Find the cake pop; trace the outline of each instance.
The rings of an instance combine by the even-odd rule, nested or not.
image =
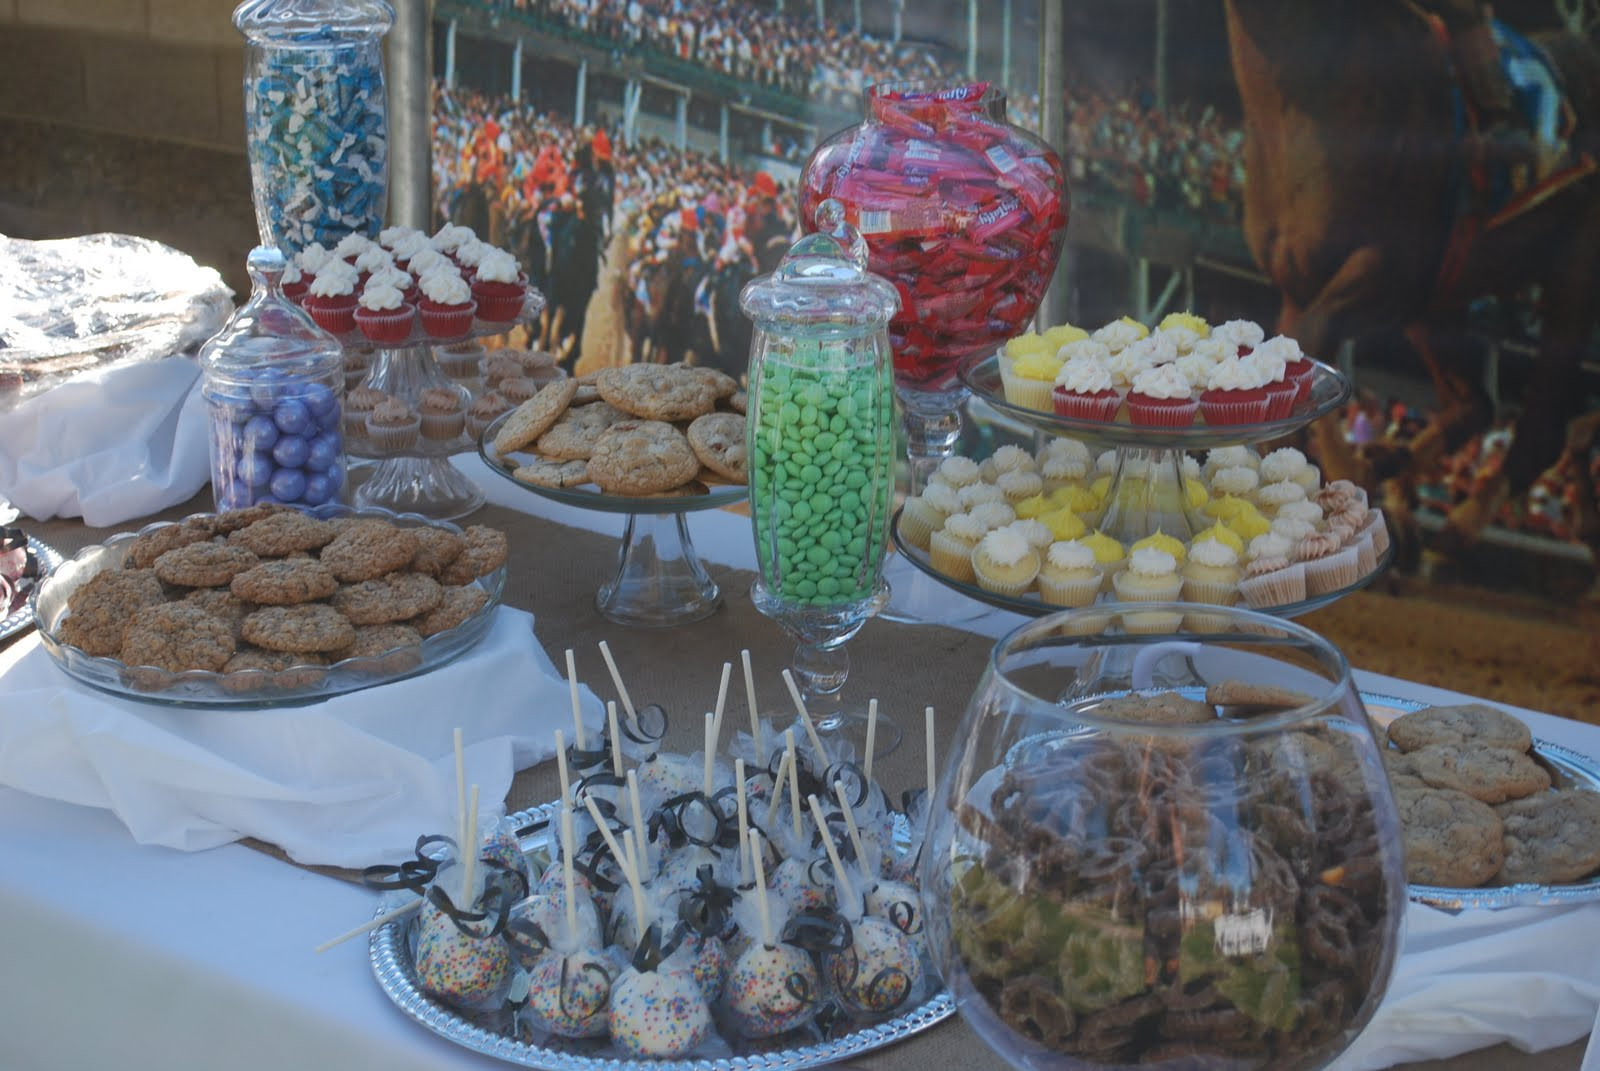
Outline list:
[[[755,877],[754,892],[760,917],[760,940],[754,941],[735,963],[724,991],[728,1011],[737,1030],[745,1037],[765,1038],[791,1030],[803,1024],[815,1013],[820,981],[809,954],[791,945],[776,942],[766,892],[760,844],[752,832],[750,847]]]
[[[528,985],[528,1007],[539,1023],[554,1035],[570,1038],[602,1037],[609,1033],[609,1007],[614,970],[602,950],[598,927],[586,928],[577,907],[581,894],[577,891],[573,864],[574,840],[572,813],[564,806],[560,818],[562,889],[562,910],[552,929],[551,954],[543,957],[531,970]]]
[[[703,1042],[711,1028],[710,1014],[700,990],[689,977],[681,973],[628,968],[613,988],[610,1012],[610,1033],[613,1041],[631,1056],[656,1058],[682,1056]]]

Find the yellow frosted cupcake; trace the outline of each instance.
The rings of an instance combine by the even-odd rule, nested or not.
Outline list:
[[[948,486],[941,484],[930,484],[921,494],[907,499],[904,504],[899,523],[900,536],[916,548],[927,550],[933,532],[941,528],[948,517],[961,511],[958,495]]]
[[[1130,554],[1143,549],[1155,549],[1166,553],[1173,557],[1180,565],[1186,557],[1186,549],[1183,542],[1159,530],[1154,533],[1133,543],[1130,549]]]
[[[1123,547],[1118,541],[1096,529],[1079,540],[1093,551],[1104,575],[1102,591],[1112,591],[1112,577],[1126,567],[1126,555]]]
[[[1028,497],[1015,503],[1013,507],[1018,517],[1025,519],[1037,518],[1058,507],[1043,494]]]
[[[1065,323],[1048,328],[1042,335],[1045,340],[1056,346],[1057,350],[1070,344],[1089,339],[1089,333],[1080,327]]]
[[[1053,346],[1042,336],[1034,332],[1029,332],[1006,341],[1003,354],[1012,361],[1022,357],[1034,354],[1053,355],[1059,347]]]
[[[1076,609],[1093,603],[1100,593],[1104,575],[1092,549],[1079,541],[1058,541],[1050,545],[1041,564],[1037,580],[1042,599],[1047,603]]]
[[[1246,544],[1245,540],[1237,533],[1219,522],[1197,533],[1191,541],[1191,554],[1194,547],[1201,543],[1209,540],[1220,542],[1234,551],[1236,555],[1243,556]]]
[[[1085,535],[1088,526],[1072,511],[1065,509],[1058,509],[1043,515],[1038,519],[1049,528],[1056,541],[1076,540]]]
[[[978,584],[985,590],[998,594],[1013,597],[1020,596],[1032,586],[1040,568],[1040,557],[1019,531],[1006,527],[986,533],[972,552],[971,563]]]
[[[1049,498],[1056,507],[1069,509],[1076,513],[1086,513],[1098,510],[1104,498],[1092,489],[1075,484],[1059,487],[1050,493]]]
[[[1247,542],[1269,531],[1271,523],[1257,510],[1252,506],[1238,512],[1232,517],[1225,521],[1225,525]]]
[[[973,550],[989,529],[980,520],[962,512],[949,517],[942,528],[932,533],[930,540],[930,560],[935,570],[956,580],[969,583],[974,580],[972,557]]]
[[[1212,519],[1226,523],[1245,511],[1256,512],[1253,503],[1232,494],[1224,493],[1213,498],[1203,506],[1201,512]]]
[[[1188,312],[1174,312],[1166,315],[1158,325],[1158,330],[1182,329],[1191,332],[1199,338],[1209,337],[1210,331],[1210,326],[1204,318]]]
[[[1052,395],[1055,379],[1063,364],[1054,351],[1023,354],[1012,359],[1008,364],[1002,363],[1001,376],[1004,397],[1011,404],[1038,411],[1054,412]]]
[[[1113,477],[1109,475],[1104,475],[1095,479],[1089,486],[1089,491],[1092,495],[1096,506],[1107,501],[1111,488]]]

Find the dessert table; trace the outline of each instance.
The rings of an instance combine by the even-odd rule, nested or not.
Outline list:
[[[353,940],[317,956],[312,948],[371,916],[377,895],[334,874],[312,871],[241,843],[190,853],[135,843],[114,813],[0,788],[0,1068],[183,1068],[382,1067],[388,1071],[509,1066],[454,1046],[407,1020],[373,980],[365,940]],[[1584,1053],[1600,1001],[1599,904],[1456,914],[1411,905],[1401,963],[1378,1018],[1335,1067],[1350,1071],[1433,1057],[1436,1069],[1563,1071],[1600,1068],[1600,1052]],[[483,488],[491,504],[468,521],[506,529],[513,549],[504,601],[534,615],[534,633],[559,666],[563,649],[576,649],[580,676],[604,697],[611,692],[595,644],[607,639],[636,701],[660,701],[675,717],[668,743],[688,742],[715,696],[721,664],[751,649],[763,711],[789,710],[778,676],[790,656],[782,631],[753,611],[747,593],[752,554],[747,518],[725,510],[693,515],[696,546],[726,595],[725,608],[705,621],[667,631],[624,630],[603,620],[592,605],[595,586],[613,569],[622,517],[564,507],[497,480],[474,456],[453,462]],[[926,703],[939,709],[943,748],[982,671],[991,640],[1021,621],[1016,616],[994,610],[954,628],[870,622],[852,645],[851,695],[878,695],[888,713],[910,728]],[[963,1024],[955,1021],[853,1063],[873,1069],[1002,1065]],[[1600,755],[1600,728],[1519,709],[1537,737]],[[892,792],[917,785],[924,764],[919,733],[907,732],[905,746],[881,761],[879,777]],[[28,531],[68,554],[109,534],[71,520],[28,524]],[[512,810],[556,796],[553,762],[519,774],[506,801]],[[1439,689],[1358,671],[1363,691],[1431,702],[1464,698]],[[29,633],[0,646],[0,718],[4,717],[6,670],[38,641]],[[406,709],[404,683],[389,686],[404,717],[450,719],[446,709]],[[162,517],[210,508],[206,494]]]

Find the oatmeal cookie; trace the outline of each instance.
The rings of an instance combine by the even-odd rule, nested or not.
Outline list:
[[[1476,887],[1496,876],[1504,861],[1503,826],[1500,818],[1491,807],[1462,793],[1444,789],[1400,789],[1395,795],[1402,826],[1407,880],[1412,882],[1453,887]]]
[[[232,533],[228,537],[230,544],[241,546],[262,557],[285,557],[295,552],[321,549],[338,535],[338,529],[330,523],[291,510],[272,514]]]
[[[687,366],[640,363],[603,369],[596,375],[596,385],[602,398],[622,411],[647,420],[660,421],[690,420],[711,411],[718,396],[716,387],[696,369]]]
[[[382,528],[363,527],[347,529],[322,549],[320,561],[340,582],[351,583],[374,579],[407,567],[416,555],[418,548],[417,539],[412,530],[385,524]]]
[[[335,652],[330,657],[334,662],[356,657],[369,657],[407,647],[420,648],[422,636],[418,629],[409,625],[395,624],[357,626],[354,640],[350,645]]]
[[[275,651],[296,652],[328,652],[347,646],[354,640],[354,626],[345,616],[331,606],[319,603],[309,603],[293,606],[266,607],[246,617],[242,630],[244,639],[260,647]]]
[[[601,436],[588,463],[588,472],[591,479],[607,492],[626,495],[639,495],[669,490],[693,478],[700,468],[700,462],[682,432],[667,422],[634,420],[615,424]]]
[[[417,550],[408,567],[413,571],[436,577],[460,555],[465,546],[465,541],[460,535],[442,528],[420,526],[411,530],[416,540]]]
[[[696,418],[687,430],[687,438],[693,451],[702,464],[716,474],[734,482],[743,483],[749,478],[746,451],[746,422],[743,416],[730,413],[712,413]]]
[[[252,670],[279,672],[293,667],[310,666],[321,666],[325,664],[323,656],[313,652],[274,651],[246,645],[230,657],[222,669],[223,673],[237,673]]]
[[[1526,725],[1511,715],[1485,704],[1472,704],[1427,707],[1401,716],[1389,725],[1389,740],[1403,751],[1411,752],[1431,744],[1472,745],[1502,748],[1525,752],[1531,748],[1531,735]]]
[[[160,580],[151,569],[101,571],[70,594],[67,604],[68,614],[60,623],[57,636],[61,642],[81,649],[90,655],[106,657],[115,656],[121,647],[124,628],[134,613],[143,607],[160,604],[164,598]]]
[[[586,460],[592,455],[594,447],[602,433],[615,424],[631,418],[605,401],[576,408],[570,408],[535,442],[535,451],[545,459],[561,461]]]
[[[1227,679],[1208,686],[1206,693],[1206,702],[1215,706],[1251,708],[1257,710],[1290,709],[1312,703],[1313,697],[1295,690],[1271,686],[1257,685],[1235,679]]]
[[[454,586],[444,588],[442,600],[438,606],[412,621],[418,633],[426,637],[457,627],[478,612],[488,601],[488,593],[475,586]]]
[[[228,588],[198,588],[184,596],[182,601],[198,607],[226,624],[235,640],[240,640],[242,623],[245,617],[260,607],[239,598]]]
[[[531,398],[517,407],[504,421],[496,434],[493,445],[496,453],[501,456],[527,447],[547,431],[568,407],[577,388],[576,380],[560,379],[547,385]]]
[[[508,555],[508,542],[504,532],[481,524],[467,527],[463,534],[464,546],[462,552],[439,574],[439,581],[446,586],[464,585],[499,568],[506,562]]]
[[[558,488],[576,487],[589,482],[587,461],[582,459],[561,461],[538,458],[515,469],[512,474],[515,479],[538,486]]]
[[[228,535],[275,514],[297,512],[291,507],[276,503],[263,503],[241,509],[219,512],[212,521],[217,535]]]
[[[386,576],[345,586],[333,595],[330,605],[356,625],[381,625],[406,620],[433,609],[443,600],[441,584],[433,578],[418,573],[398,572]]]
[[[1215,710],[1205,703],[1184,697],[1174,691],[1152,695],[1126,695],[1112,698],[1095,705],[1090,712],[1098,717],[1124,721],[1164,725],[1197,724],[1216,720]]]
[[[229,590],[240,599],[263,605],[294,605],[326,598],[338,590],[339,581],[323,562],[312,560],[271,560],[260,564],[234,577]]]
[[[1543,884],[1575,882],[1600,870],[1600,793],[1579,788],[1543,793],[1502,805],[1498,810],[1504,823],[1506,856],[1500,879],[1507,883],[1529,882]]]
[[[125,624],[120,659],[129,666],[150,666],[176,673],[193,669],[217,671],[222,668],[237,648],[230,626],[196,606],[183,601],[143,607]]]
[[[1549,788],[1552,782],[1548,771],[1525,753],[1508,749],[1472,745],[1446,745],[1434,744],[1406,753],[1416,777],[1433,787],[1459,791],[1485,803],[1494,804],[1531,795]]]
[[[166,525],[136,537],[130,544],[124,563],[124,568],[150,568],[159,557],[168,551],[191,544],[210,540],[217,531],[213,518],[191,518],[176,524]]]
[[[189,588],[227,586],[235,576],[257,565],[259,561],[257,555],[242,547],[219,543],[190,543],[166,552],[156,559],[153,568],[157,576],[166,583]]]

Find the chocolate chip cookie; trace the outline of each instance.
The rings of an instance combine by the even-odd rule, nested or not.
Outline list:
[[[537,458],[513,470],[512,476],[517,480],[537,486],[559,488],[575,487],[589,482],[587,461],[579,459],[562,461]]]
[[[124,569],[103,571],[91,577],[68,596],[68,614],[58,626],[58,637],[62,643],[78,648],[91,655],[105,657],[115,656],[121,648],[123,632],[130,618],[142,607],[160,604],[164,598],[161,582],[152,569]]]
[[[1432,787],[1457,790],[1488,804],[1496,804],[1547,790],[1552,783],[1548,771],[1525,753],[1505,748],[1486,747],[1468,743],[1464,745],[1434,744],[1406,753],[1415,775]]]
[[[1216,720],[1216,712],[1208,705],[1172,691],[1153,695],[1125,695],[1112,698],[1095,705],[1088,713],[1113,720],[1164,725],[1197,724]]]
[[[230,627],[195,605],[177,602],[143,607],[126,623],[121,646],[121,661],[131,667],[154,667],[176,673],[195,669],[212,671],[221,670],[237,647]]]
[[[1472,704],[1429,707],[1403,715],[1389,725],[1389,740],[1403,751],[1410,752],[1429,745],[1457,745],[1470,744],[1527,752],[1532,744],[1530,731],[1521,721],[1499,709],[1483,704]]]
[[[1503,819],[1506,860],[1500,876],[1505,883],[1530,882],[1544,884],[1573,882],[1600,871],[1600,793],[1578,788],[1534,795],[1496,808]]]
[[[710,413],[695,419],[687,429],[687,438],[694,453],[703,465],[719,476],[734,482],[743,483],[748,479],[746,443],[746,421],[744,417],[734,413]]]
[[[504,421],[497,432],[493,444],[495,452],[502,457],[511,452],[523,449],[531,444],[552,427],[555,422],[568,407],[577,388],[576,380],[560,379],[547,385],[531,398],[519,405]]]
[[[418,573],[398,572],[382,577],[344,586],[331,597],[331,606],[356,625],[381,625],[406,620],[427,612],[440,604],[444,595],[440,583],[433,578]]]
[[[323,652],[334,651],[349,645],[354,639],[354,627],[350,620],[331,606],[319,602],[292,606],[266,607],[248,616],[243,623],[242,634],[246,640],[260,647],[275,651],[296,652]]]
[[[321,550],[320,561],[340,582],[351,583],[374,579],[407,567],[416,555],[418,547],[417,538],[410,529],[386,525],[381,527],[353,527],[342,532]]]
[[[717,386],[698,369],[682,365],[660,365],[641,363],[603,369],[597,373],[595,383],[602,398],[616,408],[640,418],[655,421],[691,420],[712,410],[719,394]]]
[[[242,600],[262,605],[294,605],[326,598],[339,589],[339,581],[322,561],[307,560],[273,560],[262,563],[234,577],[230,585],[230,593]]]
[[[1424,789],[1402,789],[1394,794],[1402,828],[1407,879],[1416,883],[1455,887],[1476,887],[1492,879],[1504,863],[1503,824],[1500,818],[1490,806],[1457,791],[1428,788]]]
[[[559,461],[586,460],[592,455],[595,445],[603,432],[615,424],[631,418],[607,402],[598,403],[567,409],[535,443],[535,449],[542,458]]]
[[[640,495],[669,490],[691,480],[700,469],[700,462],[683,433],[670,424],[653,420],[633,420],[615,424],[600,437],[588,462],[588,476],[606,492],[624,495]]]

